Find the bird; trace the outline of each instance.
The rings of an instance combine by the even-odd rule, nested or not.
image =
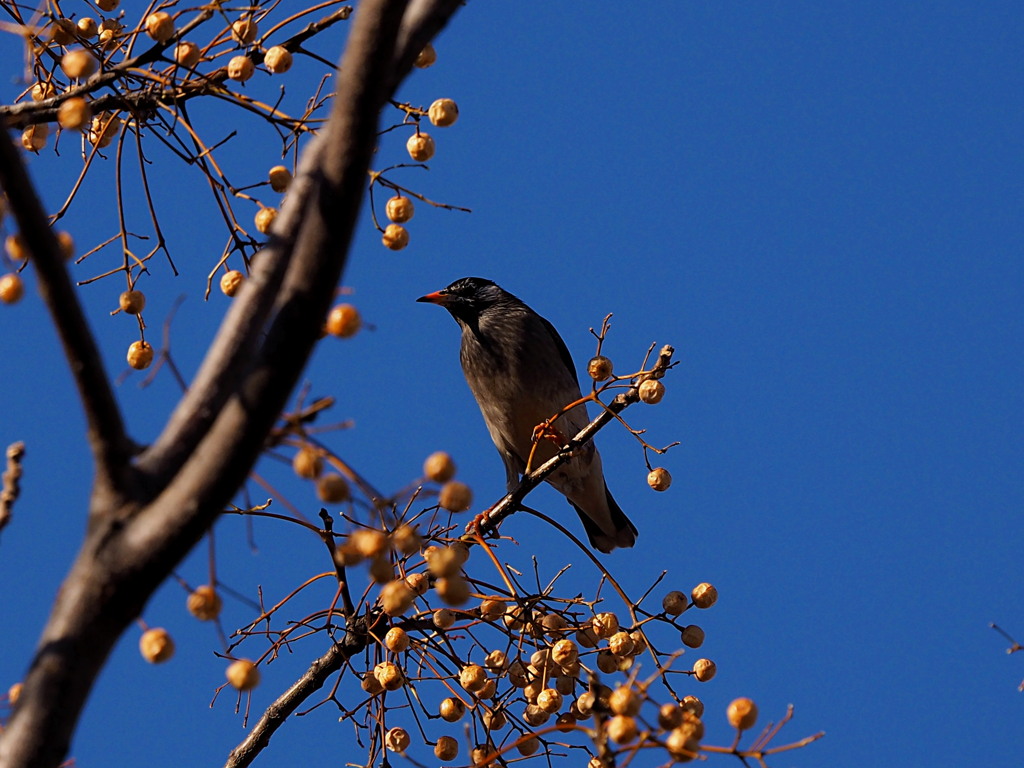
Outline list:
[[[507,491],[513,490],[528,467],[533,470],[555,455],[563,444],[576,435],[589,421],[585,402],[575,405],[553,423],[552,439],[533,440],[536,428],[582,397],[576,370],[569,350],[553,325],[515,296],[488,279],[467,276],[416,300],[445,307],[461,328],[460,360],[467,383],[475,398],[492,439],[505,465]],[[618,505],[607,488],[600,455],[591,440],[545,479],[565,497],[579,515],[592,547],[603,553],[634,546],[638,531]]]

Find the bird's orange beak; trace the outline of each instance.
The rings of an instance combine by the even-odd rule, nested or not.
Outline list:
[[[415,299],[418,302],[422,302],[431,303],[442,306],[447,305],[450,301],[450,296],[440,291],[436,291]]]

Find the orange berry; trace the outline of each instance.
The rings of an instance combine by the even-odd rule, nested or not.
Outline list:
[[[456,471],[456,467],[450,455],[443,451],[438,451],[429,455],[424,463],[423,470],[425,476],[433,482],[444,483],[450,480],[454,477]]]
[[[671,485],[672,479],[670,474],[667,469],[659,467],[650,471],[647,478],[647,483],[653,490],[661,492],[667,490]]]
[[[712,585],[708,583],[702,583],[694,587],[691,593],[691,597],[692,601],[697,608],[702,609],[709,608],[717,602],[718,596],[717,589]]]
[[[245,279],[245,275],[241,271],[235,270],[230,270],[221,277],[219,284],[221,290],[227,297],[233,297],[238,291]]]
[[[414,207],[410,198],[401,195],[397,195],[390,198],[386,203],[385,212],[388,219],[393,222],[402,223],[409,221],[414,216]]]
[[[425,162],[429,160],[434,156],[436,147],[432,137],[425,133],[417,132],[411,136],[407,141],[406,147],[409,154],[412,159],[417,162]]]
[[[247,659],[240,659],[231,663],[226,671],[226,678],[231,686],[240,691],[249,691],[256,687],[260,681],[260,672],[255,663]]]
[[[388,248],[392,250],[402,250],[409,244],[409,234],[407,230],[399,224],[392,224],[387,225],[382,236],[382,243]]]
[[[174,55],[174,59],[177,64],[183,67],[193,69],[199,61],[201,53],[199,48],[195,43],[187,41],[179,41],[175,47]]]
[[[427,43],[426,45],[418,55],[414,63],[417,68],[427,68],[431,66],[436,62],[437,56],[435,49],[431,43]]]
[[[323,459],[321,453],[316,449],[310,446],[303,446],[295,455],[293,459],[293,469],[298,476],[305,479],[314,479],[320,476],[323,470]]]
[[[251,19],[241,19],[232,23],[232,38],[237,42],[243,45],[251,44],[256,39],[258,32],[258,26],[256,22]]]
[[[222,600],[212,585],[201,585],[189,594],[187,601],[187,610],[195,617],[201,621],[209,621],[217,618],[222,608]]]
[[[638,391],[639,399],[643,402],[649,404],[655,404],[661,401],[665,392],[665,387],[661,382],[655,379],[647,379],[640,384]]]
[[[8,273],[0,277],[0,302],[7,304],[13,304],[18,302],[22,297],[24,293],[24,285],[19,275],[15,273]]]
[[[149,367],[154,357],[154,351],[152,347],[148,342],[142,341],[136,341],[131,344],[128,350],[126,358],[129,365],[134,369],[139,370],[143,370]]]
[[[699,682],[706,682],[712,679],[717,672],[717,668],[714,662],[708,659],[701,658],[694,662],[693,669],[694,675]]]
[[[362,323],[359,311],[352,304],[339,304],[332,308],[328,316],[326,324],[326,330],[328,334],[341,338],[349,338],[357,333]]]
[[[271,168],[268,173],[268,177],[271,188],[276,192],[281,193],[286,192],[292,181],[292,174],[284,165],[279,165]]]
[[[98,65],[97,61],[89,51],[82,49],[73,49],[64,54],[61,60],[60,66],[64,72],[71,79],[86,78],[93,74],[96,70]]]
[[[745,697],[734,699],[728,706],[727,711],[727,720],[733,727],[741,731],[751,729],[756,722],[758,713],[756,704],[750,699]]]
[[[262,207],[256,214],[254,218],[256,229],[263,234],[268,234],[276,217],[278,212],[276,208],[270,207]]]
[[[457,121],[459,114],[459,110],[457,104],[452,99],[446,98],[442,98],[434,101],[430,106],[428,110],[428,117],[431,123],[438,127],[446,127],[452,125]]]
[[[165,662],[173,656],[175,649],[174,643],[168,632],[162,628],[153,628],[145,631],[140,638],[140,653],[147,662],[155,664]]]
[[[78,97],[72,97],[61,104],[57,113],[58,124],[63,128],[69,130],[82,130],[89,122],[92,116],[90,106],[84,98]]]
[[[472,490],[465,484],[455,480],[447,482],[443,485],[439,493],[438,500],[441,507],[451,512],[462,512],[468,510],[472,504]]]
[[[122,293],[119,298],[119,306],[122,312],[132,315],[137,315],[142,312],[145,306],[145,296],[141,291],[135,290],[129,290]]]

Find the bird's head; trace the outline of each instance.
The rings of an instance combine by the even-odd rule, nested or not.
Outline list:
[[[483,312],[498,305],[516,302],[515,298],[490,280],[477,277],[465,277],[454,282],[445,288],[418,298],[417,302],[428,302],[444,307],[459,321],[473,325]]]

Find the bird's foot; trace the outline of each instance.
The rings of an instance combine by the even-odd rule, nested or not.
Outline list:
[[[497,528],[494,524],[486,525],[490,521],[489,514],[494,507],[490,507],[475,516],[466,527],[466,533],[476,534],[482,538],[489,532],[494,538],[498,536]]]
[[[535,444],[541,440],[547,440],[553,443],[560,449],[568,442],[564,435],[548,420],[534,427],[532,439]]]

